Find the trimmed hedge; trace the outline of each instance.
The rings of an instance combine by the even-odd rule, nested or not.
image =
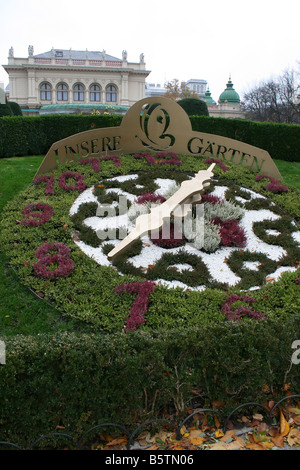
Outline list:
[[[263,403],[269,399],[281,399],[287,387],[290,393],[299,393],[300,365],[291,366],[292,343],[300,337],[299,316],[287,319],[282,329],[282,322],[271,320],[256,322],[233,322],[212,325],[203,329],[195,328],[148,332],[140,331],[110,335],[92,334],[86,335],[66,334],[40,335],[33,337],[18,336],[14,338],[2,337],[6,344],[6,365],[0,367],[0,439],[24,445],[31,443],[40,436],[63,428],[63,432],[80,433],[99,423],[107,421],[131,426],[140,419],[145,421],[152,416],[164,416],[164,412],[171,414],[186,414],[191,404],[191,390],[197,390],[203,401],[202,406],[212,406],[213,400],[225,401],[224,413],[245,402]]]
[[[53,143],[74,134],[96,128],[109,127],[116,127],[120,125],[123,116],[115,115],[92,115],[88,116],[76,115],[53,115],[55,116],[32,117],[21,117],[17,116],[0,118],[0,157],[35,155],[42,155],[47,153]]]
[[[298,125],[272,123],[268,122],[256,122],[244,120],[217,118],[201,116],[190,116],[193,130],[201,132],[214,134],[238,140],[268,151],[273,159],[277,159],[289,161],[300,161],[300,126]]]
[[[95,128],[112,127],[120,126],[122,119],[122,115],[92,115],[88,116],[74,115],[54,115],[52,116],[28,117],[12,116],[0,117],[0,157],[20,156],[46,154],[53,143],[71,135]],[[290,161],[300,161],[300,125],[294,125],[271,123],[264,123],[241,120],[217,118],[202,116],[190,116],[193,130],[196,131],[220,135],[242,141],[268,151],[272,158]]]
[[[209,114],[206,102],[197,98],[187,98],[179,100],[176,102],[185,110],[188,115],[203,116],[209,116]]]

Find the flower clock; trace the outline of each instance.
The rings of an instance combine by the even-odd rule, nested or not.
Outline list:
[[[86,322],[96,330],[110,332],[173,327],[198,326],[214,321],[261,321],[269,315],[283,314],[283,306],[272,307],[280,289],[299,289],[300,232],[297,223],[299,216],[298,192],[269,177],[232,164],[224,164],[220,160],[158,152],[100,157],[90,156],[64,165],[50,173],[37,177],[29,188],[5,207],[0,237],[3,248],[9,255],[11,266],[16,269],[22,282],[57,307],[62,314]],[[109,256],[135,227],[139,216],[149,214],[174,196],[185,182],[191,181],[199,171],[208,169],[213,162],[215,166],[209,182],[190,204],[181,205],[181,217],[171,215],[156,231],[144,233],[115,256]]]

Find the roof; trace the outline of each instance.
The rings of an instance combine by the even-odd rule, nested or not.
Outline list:
[[[63,114],[80,113],[85,111],[89,112],[95,110],[95,111],[100,110],[108,112],[112,112],[114,111],[119,114],[125,114],[131,106],[118,105],[104,104],[94,104],[61,104],[45,105],[40,108],[40,115],[51,114]]]
[[[233,84],[230,78],[229,79],[226,88],[221,94],[219,98],[219,100],[221,103],[232,104],[240,104],[240,97],[238,93],[234,90],[233,85]]]
[[[87,60],[103,61],[103,52],[99,51],[90,51],[86,50],[84,51],[80,51],[69,49],[70,50],[60,49],[54,49],[40,54],[34,55],[34,58],[45,58],[51,59],[53,56],[58,59],[69,59],[71,54],[72,59],[77,60],[84,60],[89,59]],[[114,62],[116,61],[121,63],[122,59],[117,58],[105,53],[104,51],[105,56],[105,60],[109,62]]]
[[[208,88],[205,94],[204,98],[201,99],[207,103],[207,105],[214,105],[216,104],[212,97],[211,98],[211,93]]]

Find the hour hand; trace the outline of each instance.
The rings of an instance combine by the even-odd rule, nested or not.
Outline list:
[[[136,220],[136,225],[134,229],[112,250],[107,255],[109,260],[110,260],[117,255],[121,254],[124,250],[128,248],[135,240],[145,235],[151,231],[159,230],[162,225],[162,221],[159,216],[158,212],[153,211],[148,214],[143,214],[139,216]]]

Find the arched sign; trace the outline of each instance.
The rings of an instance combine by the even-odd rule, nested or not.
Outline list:
[[[229,138],[217,135],[193,131],[190,120],[183,108],[174,101],[163,97],[154,97],[141,100],[133,105],[125,115],[119,127],[103,128],[86,131],[71,136],[54,143],[46,155],[36,175],[53,170],[63,163],[91,156],[112,155],[150,151],[164,151],[196,155],[212,156],[226,162],[232,162],[236,164],[251,168],[255,171],[266,174],[278,180],[282,179],[280,173],[268,152],[254,146]]]

